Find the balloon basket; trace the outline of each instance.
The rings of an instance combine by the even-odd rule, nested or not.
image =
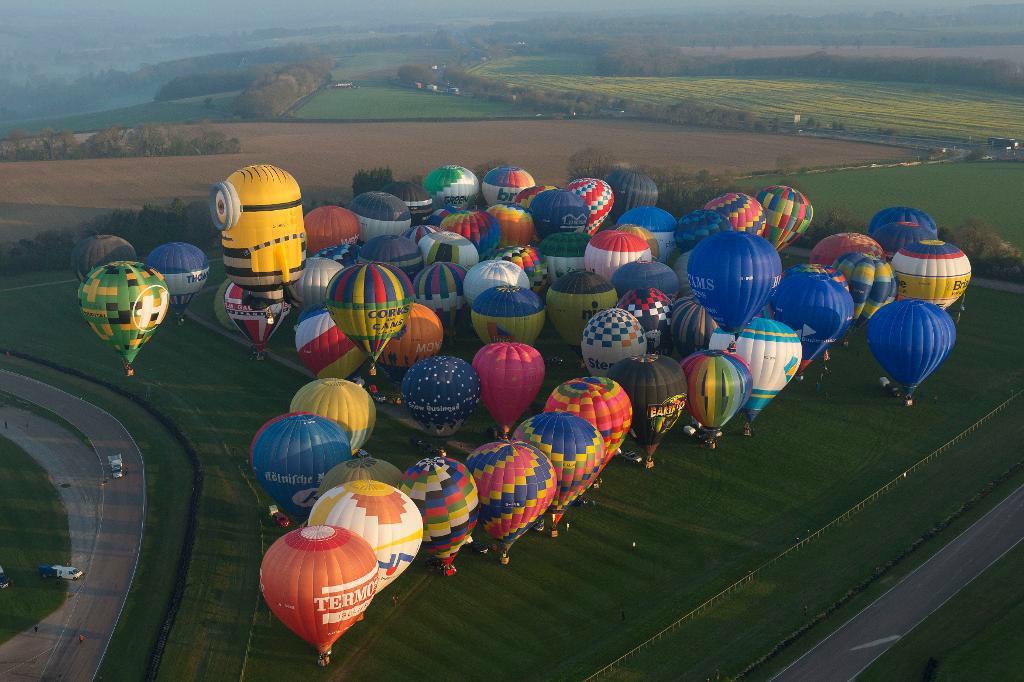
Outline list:
[[[375,364],[371,364],[368,371],[368,375],[372,377],[377,375],[377,372]]]
[[[125,363],[124,366],[125,377],[132,377],[135,373],[134,369],[130,363]]]
[[[914,402],[913,398],[909,396],[905,398],[904,403],[905,407],[913,407],[914,403]]]
[[[500,564],[504,566],[508,565],[510,560],[507,554],[503,554],[500,558]]]
[[[325,653],[319,655],[317,661],[317,665],[320,667],[327,667],[330,662],[330,655]]]
[[[645,462],[645,468],[648,469],[653,469],[654,467],[654,461],[652,458],[648,458]]]
[[[440,570],[442,575],[446,577],[450,577],[456,575],[457,570],[452,564],[446,564],[441,566]]]
[[[745,424],[744,423],[743,434],[746,437],[751,437],[752,435],[752,427],[750,423],[749,422]]]
[[[177,319],[177,323],[179,326],[183,325],[185,321],[185,317],[183,315],[179,315]]]

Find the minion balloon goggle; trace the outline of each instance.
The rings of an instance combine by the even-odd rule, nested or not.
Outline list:
[[[234,185],[229,181],[223,181],[212,185],[210,192],[210,205],[211,217],[216,227],[223,232],[237,225],[241,218],[242,213],[268,212],[294,208],[302,205],[301,197],[285,202],[269,204],[242,204]]]

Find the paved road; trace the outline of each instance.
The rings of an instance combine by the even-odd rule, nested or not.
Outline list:
[[[131,584],[141,546],[145,512],[145,483],[142,457],[130,435],[113,416],[88,402],[45,384],[11,372],[0,370],[0,389],[55,412],[85,435],[94,448],[87,448],[73,433],[28,411],[0,407],[0,419],[8,423],[3,435],[18,444],[47,470],[67,509],[72,552],[71,563],[85,572],[84,578],[69,584],[69,595],[64,605],[41,622],[37,633],[30,629],[0,645],[0,680],[39,679],[90,680],[96,675]],[[108,455],[122,453],[128,473],[123,479],[106,481]],[[78,642],[79,634],[85,635],[85,642]],[[55,563],[66,558],[54,557]]]
[[[1024,538],[1024,485],[1003,501],[887,592],[774,678],[780,682],[852,680],[897,641],[912,630]]]

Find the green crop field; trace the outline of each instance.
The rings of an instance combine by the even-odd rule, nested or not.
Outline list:
[[[739,423],[731,423],[718,450],[700,450],[677,427],[662,444],[651,472],[616,459],[606,470],[602,487],[591,495],[599,504],[569,512],[570,527],[556,541],[531,533],[513,546],[511,566],[501,568],[494,555],[462,554],[457,577],[444,579],[417,565],[410,567],[338,644],[329,670],[316,669],[311,649],[277,623],[258,597],[258,571],[262,553],[280,532],[266,520],[267,497],[254,485],[248,466],[248,443],[260,423],[287,410],[290,397],[307,379],[272,362],[248,361],[246,349],[192,323],[165,326],[139,356],[135,378],[121,378],[117,357],[91,334],[76,309],[71,283],[24,289],[0,299],[0,314],[19,321],[5,336],[9,345],[79,367],[147,397],[180,425],[199,449],[206,473],[198,535],[186,595],[160,671],[164,679],[277,679],[301,673],[319,680],[338,673],[384,679],[467,676],[519,679],[543,672],[548,677],[579,677],[595,669],[785,547],[806,530],[818,527],[966,426],[1022,384],[1024,373],[1013,351],[1024,321],[1004,312],[1020,302],[1014,295],[976,289],[959,329],[958,346],[946,364],[923,385],[917,406],[910,410],[880,395],[874,378],[881,374],[865,347],[863,332],[854,335],[849,349],[836,349],[824,383],[813,365],[806,381],[792,384],[758,420],[755,438],[742,438]],[[877,557],[910,541],[928,516],[967,497],[974,482],[945,467],[950,459],[936,463],[934,484],[912,495],[892,494],[892,515],[914,512],[912,524],[886,524],[887,536],[876,541],[871,525],[853,538],[874,553],[838,549],[845,569],[835,570],[835,554],[806,553],[802,568],[814,581],[757,584],[750,592],[763,598],[749,611],[725,605],[700,625],[700,647],[680,646],[670,652],[678,664],[673,676],[704,677],[724,661],[737,668],[765,650],[802,619],[796,601],[818,608],[847,589],[853,576],[869,573]],[[405,468],[420,456],[407,440],[416,433],[381,415],[367,449]],[[549,329],[537,343],[545,358],[561,357],[564,365],[550,364],[541,399],[556,383],[579,373],[572,356]],[[989,447],[967,472],[979,480],[1019,456],[1009,448]],[[482,406],[456,437],[472,444],[482,443],[489,420]],[[465,329],[446,352],[470,358],[480,343]],[[212,285],[192,303],[197,312],[212,320]],[[274,346],[293,356],[290,319],[274,340]],[[0,288],[45,281],[42,276],[0,279]],[[745,632],[740,648],[730,649],[729,640]],[[219,264],[214,264],[211,285],[222,278]],[[182,494],[182,482],[166,494]],[[380,377],[381,390],[395,390]],[[766,627],[749,628],[759,618]]]
[[[1024,121],[1020,116],[1024,103],[1024,97],[978,89],[902,83],[883,83],[784,78],[676,77],[610,77],[585,74],[586,63],[575,65],[564,57],[513,57],[486,63],[472,69],[475,74],[519,85],[562,91],[593,92],[634,102],[667,105],[683,100],[753,112],[767,119],[779,118],[783,122],[790,122],[796,113],[805,119],[813,117],[826,124],[838,120],[849,128],[863,130],[894,129],[898,132],[958,137],[1024,136]]]
[[[0,590],[0,643],[31,627],[62,604],[66,594],[66,582],[61,580],[41,580],[35,567],[70,555],[67,515],[57,493],[46,472],[27,453],[0,434],[0,499],[4,499],[3,512],[0,516],[0,563],[12,584],[8,589]]]
[[[445,119],[502,117],[531,115],[527,110],[503,103],[463,96],[454,96],[402,87],[384,82],[367,82],[354,89],[326,89],[316,94],[293,113],[293,117],[301,119],[347,120],[402,119]]]
[[[385,75],[393,77],[397,68],[405,64],[439,64],[455,58],[454,52],[445,50],[421,49],[423,50],[393,50],[377,52],[360,52],[338,56],[331,74],[335,80],[369,77]]]
[[[971,679],[1008,680],[1018,676],[1024,663],[1024,649],[1020,641],[1020,633],[1024,625],[1024,584],[1019,578],[1020,568],[1024,559],[1024,545],[1018,545],[914,630],[904,637],[858,678],[866,682],[883,682],[896,679],[920,679],[930,657],[938,662],[934,680],[946,682]]]
[[[792,185],[806,194],[814,205],[817,215],[831,207],[844,207],[866,223],[877,210],[891,205],[911,205],[927,210],[943,227],[954,228],[970,217],[979,217],[991,224],[1004,238],[1024,249],[1024,194],[1019,190],[1024,184],[1024,164],[979,162],[974,163],[937,164],[908,167],[864,169],[749,178],[739,181],[751,189],[779,183]]]

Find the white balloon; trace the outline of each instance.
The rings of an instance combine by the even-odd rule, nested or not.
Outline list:
[[[463,283],[463,293],[470,306],[481,293],[490,288],[502,285],[511,285],[530,290],[530,281],[524,270],[512,262],[501,260],[488,260],[481,262],[469,269]]]

